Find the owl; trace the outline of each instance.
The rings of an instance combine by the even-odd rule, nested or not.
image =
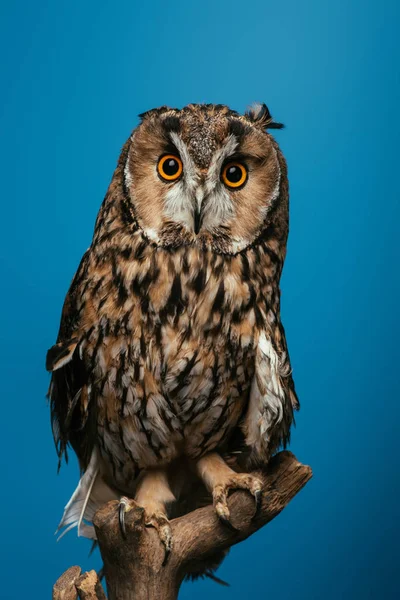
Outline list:
[[[60,461],[70,445],[79,459],[81,479],[64,512],[60,527],[64,532],[76,526],[80,535],[95,537],[92,521],[95,511],[108,500],[118,499],[122,536],[125,530],[126,497],[133,499],[144,508],[146,526],[156,528],[167,557],[173,545],[169,519],[199,506],[208,498],[213,501],[218,518],[229,524],[228,493],[240,487],[254,496],[256,508],[260,504],[261,483],[250,471],[267,464],[274,451],[288,443],[294,412],[298,407],[283,325],[280,318],[280,277],[285,257],[288,228],[288,183],[285,159],[269,130],[283,127],[273,121],[266,104],[256,104],[243,115],[222,105],[192,104],[180,110],[163,107],[146,112],[124,146],[96,222],[92,244],[83,257],[65,300],[57,342],[47,353],[47,368],[52,374],[49,392],[53,432]]]

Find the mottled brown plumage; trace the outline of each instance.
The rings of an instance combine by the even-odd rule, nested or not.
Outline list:
[[[229,518],[217,499],[219,460],[215,453],[229,461],[236,457],[235,470],[245,472],[253,464],[265,464],[279,445],[286,445],[297,404],[283,326],[281,322],[279,281],[285,256],[288,227],[288,186],[285,159],[267,129],[276,127],[265,105],[258,105],[243,116],[220,105],[190,105],[181,110],[164,108],[148,111],[124,147],[97,220],[92,244],[83,258],[65,300],[57,344],[48,353],[47,368],[53,372],[49,393],[56,446],[60,459],[69,443],[78,455],[84,476],[80,491],[66,511],[62,525],[78,524],[83,534],[92,534],[81,516],[90,521],[94,509],[105,500],[125,494],[157,506],[149,508],[149,524],[164,528],[165,505],[176,500],[175,513],[200,504],[201,497],[189,497],[188,473],[193,471],[213,494],[219,516]],[[184,173],[178,181],[164,181],[157,172],[158,159],[167,153],[181,158]],[[235,161],[246,165],[247,181],[241,189],[228,189],[221,180],[221,169]],[[227,492],[245,481],[230,477],[223,464],[221,474]]]

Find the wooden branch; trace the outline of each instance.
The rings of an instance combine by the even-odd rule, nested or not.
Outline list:
[[[81,568],[78,566],[73,566],[63,573],[53,586],[53,591],[52,600],[77,600],[78,594],[75,584],[81,573]]]
[[[77,589],[80,600],[106,600],[105,594],[98,577],[97,572],[93,570],[86,573],[79,577],[75,584]]]
[[[212,505],[197,510],[171,521],[173,537],[173,549],[167,564],[163,567],[164,551],[155,529],[145,527],[143,510],[132,501],[131,508],[126,514],[126,540],[121,536],[118,520],[118,501],[112,501],[102,507],[95,515],[94,524],[103,560],[109,600],[176,600],[180,586],[184,578],[192,569],[194,565],[244,540],[277,516],[290,501],[304,486],[312,476],[311,468],[298,462],[292,453],[285,451],[275,456],[270,462],[266,471],[253,473],[263,480],[263,495],[261,509],[254,517],[254,498],[244,491],[235,491],[228,500],[233,528],[228,527],[219,521]],[[66,594],[73,586],[82,600],[104,600],[104,593],[93,571],[80,577],[80,568],[72,567],[56,583],[53,590],[53,600],[74,600],[78,597]],[[82,590],[82,580],[89,586],[91,596]],[[54,595],[61,592],[63,577],[65,581],[66,595]]]

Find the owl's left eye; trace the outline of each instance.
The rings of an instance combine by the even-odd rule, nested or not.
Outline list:
[[[246,183],[248,175],[247,169],[245,165],[239,162],[233,162],[226,164],[222,171],[221,176],[222,182],[228,187],[233,189],[237,189],[241,187]]]
[[[183,165],[181,160],[178,156],[167,154],[160,158],[157,166],[157,170],[160,177],[164,180],[168,182],[176,180],[181,176],[183,169]]]

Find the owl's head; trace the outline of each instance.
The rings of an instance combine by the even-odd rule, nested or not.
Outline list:
[[[165,247],[193,244],[222,253],[236,253],[251,245],[274,220],[287,231],[287,179],[285,162],[277,144],[267,130],[283,126],[274,122],[265,104],[256,104],[242,116],[224,105],[199,105],[191,104],[181,110],[164,107],[151,110],[141,115],[141,123],[133,132],[121,155],[120,170],[124,191],[125,207],[150,241]]]

